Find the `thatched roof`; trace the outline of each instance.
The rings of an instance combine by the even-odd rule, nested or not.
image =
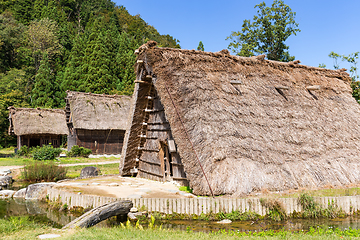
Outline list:
[[[68,135],[68,130],[66,124],[65,115],[65,111],[60,109],[44,109],[36,108],[38,109],[28,108],[19,108],[9,107],[9,119],[10,121],[9,134],[22,135],[45,134],[64,135]]]
[[[342,70],[329,70],[301,65],[296,62],[286,63],[265,60],[260,57],[245,58],[229,55],[227,51],[212,53],[198,51],[151,47],[141,49],[138,59],[143,61],[144,67],[150,75],[161,101],[188,178],[195,194],[211,195],[208,186],[176,112],[177,108],[215,194],[229,194],[240,195],[264,189],[273,190],[280,190],[329,185],[337,186],[360,182],[360,128],[359,124],[360,106],[351,95],[352,91],[349,84],[351,80],[348,74]],[[124,147],[125,151],[123,172],[127,173],[134,164],[133,154],[130,140]],[[135,138],[136,128],[141,123],[134,119],[128,136]],[[137,102],[143,96],[137,95]],[[135,93],[141,88],[137,87]]]
[[[131,97],[127,96],[113,95],[108,95],[87,93],[79,92],[67,91],[67,100],[70,106],[71,118],[74,128],[78,129],[99,130],[115,129],[124,130],[126,129],[128,120],[128,113],[131,100]]]

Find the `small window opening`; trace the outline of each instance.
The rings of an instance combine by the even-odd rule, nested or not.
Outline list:
[[[284,98],[287,102],[288,100],[284,93],[281,89],[277,88],[275,88],[278,93],[283,97],[284,97]]]

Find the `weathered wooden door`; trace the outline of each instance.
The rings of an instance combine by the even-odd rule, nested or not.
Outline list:
[[[169,151],[169,148],[166,141],[161,141],[160,144],[159,157],[161,170],[163,177],[164,181],[172,181],[172,172],[171,155]]]

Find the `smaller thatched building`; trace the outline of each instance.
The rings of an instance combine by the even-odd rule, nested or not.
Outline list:
[[[131,100],[129,96],[112,95],[96,94],[79,92],[67,91],[66,106],[66,121],[68,128],[68,150],[70,150],[73,145],[76,145],[91,149],[93,154],[120,154],[122,149],[123,140],[128,120],[128,113]]]
[[[262,190],[279,191],[291,189],[319,187],[324,186],[343,186],[360,183],[360,126],[359,122],[360,106],[352,96],[351,79],[347,73],[342,70],[330,70],[300,65],[298,61],[287,63],[266,60],[261,56],[247,58],[231,56],[227,50],[216,53],[154,47],[154,41],[140,47],[136,68],[137,77],[131,110],[131,120],[125,137],[120,170],[123,175],[131,175],[163,181],[169,179],[183,182],[188,180],[194,193],[200,195],[240,195]]]
[[[8,134],[17,136],[17,145],[18,149],[25,145],[29,147],[39,146],[46,145],[50,144],[55,147],[59,147],[62,143],[62,136],[67,135],[68,132],[65,120],[65,111],[58,109],[44,109],[36,108],[38,109],[26,108],[15,108],[11,106],[7,109],[9,109],[9,118],[10,124]]]

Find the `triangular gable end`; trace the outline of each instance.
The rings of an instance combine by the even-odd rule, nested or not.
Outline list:
[[[173,139],[169,123],[166,118],[163,106],[155,88],[153,83],[156,82],[156,76],[151,76],[151,73],[146,65],[142,60],[137,60],[137,79],[135,82],[135,88],[133,98],[133,105],[130,111],[130,123],[124,139],[124,146],[121,157],[120,174],[124,176],[135,176],[160,181],[176,181],[183,185],[188,185],[188,181]]]

